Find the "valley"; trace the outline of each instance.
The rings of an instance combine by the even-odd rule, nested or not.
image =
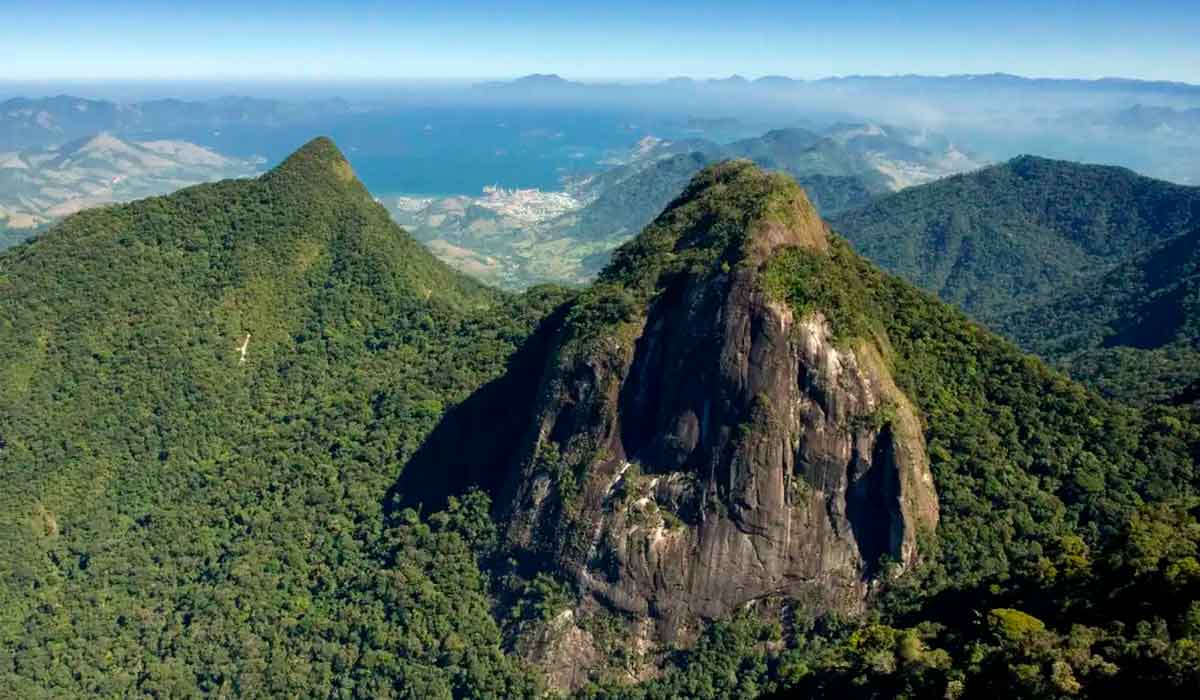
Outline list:
[[[748,158],[764,167],[781,170],[799,179],[824,214],[831,215],[864,203],[872,197],[982,166],[940,135],[875,125],[835,124],[820,134],[801,129],[782,129],[725,144],[696,138],[674,141],[646,135],[631,148],[610,158],[610,169],[566,180],[564,191],[519,190],[509,193],[491,187],[480,197],[380,197],[398,221],[451,265],[493,284],[518,289],[544,282],[583,284],[599,272],[610,251],[647,225],[704,165],[730,158]]]

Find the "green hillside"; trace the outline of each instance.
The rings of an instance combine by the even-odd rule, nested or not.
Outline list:
[[[887,192],[888,188],[888,179],[860,154],[833,140],[802,129],[774,129],[760,137],[734,142],[723,149],[725,156],[747,158],[764,168],[784,171],[798,180],[814,175],[832,177],[859,178],[866,189],[873,193]]]
[[[515,298],[489,290],[444,266],[395,225],[361,185],[331,142],[318,138],[258,180],[227,181],[73,216],[44,236],[0,254],[0,605],[0,695],[7,697],[443,697],[528,695],[533,678],[500,652],[499,634],[471,546],[487,536],[488,522],[477,501],[462,502],[427,525],[401,512],[388,517],[387,490],[445,409],[500,372],[509,354],[556,299],[547,293]]]
[[[833,226],[865,257],[980,318],[991,319],[1038,301],[1087,276],[1103,272],[1134,255],[1200,225],[1200,188],[1181,186],[1147,178],[1121,168],[1087,165],[1023,156],[1001,165],[904,190],[832,219]]]
[[[696,631],[696,642],[655,650],[652,674],[619,674],[642,652],[629,646],[630,621],[603,609],[586,621],[605,658],[574,660],[581,674],[595,673],[578,696],[622,698],[740,698],[775,693],[804,697],[1018,698],[1189,697],[1200,680],[1200,509],[1197,505],[1199,429],[1188,407],[1133,408],[1104,400],[907,282],[879,270],[816,219],[794,181],[742,161],[705,168],[656,221],[618,251],[598,282],[577,295],[543,287],[510,296],[451,271],[389,220],[330,141],[318,138],[260,179],[222,182],[72,216],[41,237],[0,254],[0,697],[96,697],[497,698],[544,696],[546,677],[523,658],[580,595],[565,570],[537,570],[507,547],[487,496],[504,497],[517,451],[548,391],[540,378],[569,360],[622,352],[649,304],[694,330],[692,312],[736,313],[746,303],[803,321],[821,314],[830,324],[831,359],[877,363],[917,417],[907,438],[927,455],[941,509],[936,534],[919,542],[920,560],[907,572],[883,560],[864,615],[826,614],[806,600],[748,600]],[[564,420],[549,433],[570,445],[570,430],[597,422],[580,392],[609,365],[583,362],[561,382]],[[1136,296],[1191,268],[1172,255],[1119,283]],[[750,440],[779,416],[759,411],[729,430],[731,445]],[[897,420],[897,406],[883,405],[848,428],[880,432]],[[590,475],[549,459],[539,467],[563,483],[585,484]],[[1175,197],[1138,215],[1162,223],[1183,219]],[[659,386],[700,385],[694,376],[661,376]],[[785,377],[817,402],[819,390],[794,373]],[[1119,229],[1130,244],[1151,237],[1132,224]],[[1100,328],[1146,330],[1100,314]],[[720,296],[734,276],[745,296]],[[707,289],[704,305],[681,291]],[[1188,301],[1178,328],[1187,334]]]
[[[1170,240],[1101,276],[1072,287],[1033,308],[1000,318],[995,327],[1029,350],[1060,364],[1075,376],[1099,387],[1103,392],[1130,401],[1170,401],[1179,397],[1200,375],[1200,229]]]

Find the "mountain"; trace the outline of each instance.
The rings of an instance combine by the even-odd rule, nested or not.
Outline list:
[[[445,266],[392,222],[328,139],[315,139],[261,178],[193,186],[172,195],[82,212],[0,255],[0,675],[3,697],[176,696],[473,698],[544,697],[548,685],[587,698],[755,697],[774,692],[813,697],[1102,697],[1143,692],[1189,698],[1197,680],[1200,520],[1196,497],[1200,429],[1188,407],[1132,408],[1101,399],[903,280],[883,273],[830,231],[794,181],[740,160],[705,167],[653,223],[618,250],[595,284],[573,294],[542,286],[519,295],[492,290]]]
[[[1112,127],[1137,133],[1154,134],[1165,136],[1194,136],[1200,133],[1200,108],[1189,108],[1179,109],[1167,106],[1136,104],[1126,108],[1109,111],[1092,111],[1064,116],[1064,120],[1073,125],[1083,124],[1089,126]]]
[[[734,142],[726,149],[730,155],[749,159],[767,168],[789,172],[795,177],[813,174],[820,174],[836,176],[861,176],[877,191],[884,191],[886,187],[881,176],[869,168],[864,168],[854,155],[831,139],[826,139],[813,132],[802,129],[779,129],[768,132],[761,137]]]
[[[1200,377],[1200,278],[1200,227],[1117,266],[1106,274],[1087,280],[1035,306],[998,319],[995,327],[1031,351],[1055,361],[1078,378],[1099,387],[1104,393],[1134,402],[1178,400]]]
[[[1200,105],[1200,86],[1186,83],[1116,79],[1084,80],[1032,78],[1006,74],[967,74],[963,75],[848,75],[806,81],[771,75],[754,80],[696,80],[680,78],[654,83],[628,84],[569,82],[569,89],[508,90],[555,109],[595,111],[635,109],[642,114],[676,114],[691,119],[736,119],[770,128],[788,125],[855,123],[898,125],[916,132],[934,129],[950,134],[988,162],[1000,162],[1026,152],[1073,161],[1121,165],[1152,176],[1183,184],[1200,185],[1200,158],[1194,133],[1186,123]],[[494,90],[488,98],[503,99],[505,90]],[[1142,121],[1154,125],[1146,129],[1135,124]],[[728,140],[747,134],[730,134]]]
[[[783,249],[828,256],[827,229],[800,189],[784,175],[768,175],[745,161],[706,168],[647,230],[618,252],[599,280],[568,313],[553,349],[525,456],[520,460],[501,519],[515,548],[569,576],[582,597],[576,616],[605,610],[644,622],[633,646],[645,649],[685,640],[706,621],[728,616],[748,601],[774,596],[806,600],[817,610],[859,611],[885,557],[911,568],[919,560],[918,535],[935,529],[939,510],[917,413],[896,385],[879,346],[869,341],[855,349],[838,350],[823,317],[796,314],[762,288],[764,269]],[[551,647],[550,668],[576,669],[586,658],[560,658]]]
[[[554,88],[573,85],[578,86],[583,84],[567,80],[554,73],[533,73],[508,81],[493,81],[480,83],[472,87],[476,89],[499,89],[503,88],[544,87]]]
[[[798,90],[810,87],[829,87],[844,91],[869,90],[882,94],[898,93],[909,94],[948,94],[962,96],[969,93],[1020,90],[1035,94],[1088,93],[1109,96],[1133,95],[1182,98],[1200,97],[1200,85],[1174,81],[1154,81],[1122,78],[1072,79],[1030,77],[1001,73],[985,74],[921,75],[846,75],[807,80],[778,75],[764,76],[751,81],[737,74],[721,79],[698,79],[680,76],[653,83],[627,84],[608,82],[591,83],[566,80],[555,74],[534,74],[513,80],[480,84],[486,87],[499,87],[537,83],[566,84],[597,91],[623,90],[626,96],[652,91],[667,89],[698,91],[705,89],[737,89],[747,93],[759,90]]]
[[[507,378],[537,397],[515,452],[453,450],[469,441],[469,427],[504,409],[491,395],[466,400],[462,414],[439,426],[443,471],[430,478],[453,492],[476,482],[493,494],[509,564],[510,595],[532,595],[534,611],[510,627],[517,650],[545,671],[552,685],[603,698],[744,697],[790,689],[801,696],[1044,697],[1047,688],[1153,688],[1170,697],[1184,697],[1193,678],[1185,655],[1168,662],[1151,645],[1193,644],[1193,628],[1173,627],[1154,642],[1131,631],[1158,615],[1178,626],[1200,595],[1200,577],[1163,578],[1167,559],[1185,566],[1200,538],[1193,502],[1161,503],[1196,494],[1195,454],[1200,436],[1190,415],[1176,408],[1143,412],[1102,400],[908,283],[879,271],[828,229],[793,180],[739,160],[706,167],[649,227],[618,249],[598,279],[549,321],[534,362]],[[1142,528],[1186,522],[1175,545]],[[1174,591],[1172,603],[1146,609],[1157,586]],[[1135,576],[1130,563],[1140,546],[1155,551]],[[425,469],[415,469],[405,487],[419,491]],[[479,459],[493,457],[480,478]]]
[[[76,213],[37,239],[0,253],[0,619],[0,695],[8,697],[179,695],[435,697],[532,696],[535,680],[500,651],[498,628],[470,544],[490,527],[486,507],[464,499],[433,524],[393,510],[386,497],[399,472],[444,410],[502,372],[511,353],[555,300],[551,293],[511,298],[448,269],[399,228],[365,190],[332,142],[318,138],[262,177],[195,186],[170,195]]]
[[[916,130],[873,124],[840,123],[830,126],[823,132],[825,137],[832,140],[861,159],[885,178],[884,185],[894,191],[929,182],[951,175],[978,170],[986,164],[966,153],[946,136],[926,129]]]
[[[1200,134],[1200,106],[1178,108],[1164,105],[1136,103],[1131,106],[1102,105],[1088,109],[1067,109],[1051,120],[1051,126],[1071,135],[1082,155],[1073,157],[1113,161],[1147,174],[1181,184],[1200,185],[1200,146],[1197,138]],[[1088,143],[1099,145],[1096,155],[1088,155]],[[1100,155],[1105,145],[1109,145],[1110,155]]]
[[[228,157],[187,142],[166,140],[139,142],[124,141],[107,133],[101,133],[58,147],[0,154],[0,224],[17,236],[85,208],[161,194],[194,184],[230,177],[243,177],[254,173],[261,162]]]
[[[0,101],[0,151],[22,151],[62,145],[106,131],[123,138],[146,139],[162,139],[166,135],[196,134],[200,131],[238,125],[253,125],[272,128],[330,116],[351,114],[354,110],[346,101],[338,99],[296,102],[244,97],[229,97],[207,100],[162,99],[123,103],[60,95],[48,98],[16,98]]]
[[[85,99],[61,95],[56,97],[39,99],[13,98],[0,102],[0,150],[24,150],[62,144],[92,134],[114,128],[121,119],[119,106],[113,102]]]
[[[989,320],[1032,304],[1090,275],[1103,273],[1126,259],[1200,225],[1200,188],[1181,186],[1140,176],[1128,170],[1022,156],[1001,165],[904,190],[832,219],[832,224],[864,256],[982,319]]]
[[[773,130],[758,138],[735,142],[722,150],[723,157],[747,157],[763,167],[785,171],[802,182],[808,176],[858,178],[867,190],[876,193],[894,191],[951,175],[978,169],[983,165],[957,149],[951,141],[942,135],[873,124],[852,124],[838,123],[818,133],[796,128]],[[831,216],[839,210],[828,211]]]
[[[747,158],[766,168],[785,172],[797,179],[823,215],[832,215],[863,205],[874,196],[979,166],[942,136],[874,125],[836,125],[824,134],[797,128],[780,129],[725,145],[702,139],[665,140],[646,136],[615,167],[569,184],[567,192],[576,203],[565,211],[543,208],[552,215],[532,219],[496,215],[496,208],[483,199],[447,198],[392,211],[447,262],[490,282],[518,288],[545,281],[582,284],[597,275],[612,249],[644,228],[704,166],[729,158]]]
[[[824,78],[813,82],[837,85],[844,88],[861,86],[880,87],[901,91],[919,90],[960,94],[976,91],[1028,90],[1037,93],[1076,92],[1094,92],[1100,94],[1153,94],[1186,98],[1200,96],[1200,85],[1175,81],[1154,81],[1111,77],[1096,79],[1076,79],[1029,77],[1003,73],[986,74],[926,75],[855,75]]]

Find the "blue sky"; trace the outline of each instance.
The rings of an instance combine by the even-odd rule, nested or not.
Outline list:
[[[649,79],[680,75],[699,77],[778,74],[804,78],[856,74],[1012,72],[1022,75],[1090,78],[1111,76],[1200,82],[1200,3],[1195,0],[1061,0],[1056,2],[935,0],[921,2],[697,0],[691,2],[608,0],[417,2],[278,0],[205,1],[111,0],[0,0],[0,80],[87,79],[470,79],[511,77],[533,72],[555,72],[574,79]]]

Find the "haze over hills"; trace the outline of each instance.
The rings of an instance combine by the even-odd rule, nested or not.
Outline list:
[[[481,87],[476,90],[489,99],[564,105],[632,104],[688,112],[695,116],[769,119],[803,116],[827,125],[840,121],[884,123],[945,133],[988,160],[1006,160],[1023,152],[1093,163],[1119,164],[1156,177],[1186,184],[1200,184],[1194,139],[1187,132],[1160,129],[1161,119],[1150,122],[1129,118],[1129,111],[1138,106],[1148,111],[1200,109],[1200,87],[1186,83],[1113,78],[1097,80],[1031,78],[999,73],[976,75],[845,76],[806,81],[771,75],[753,80],[741,78],[697,80],[682,78],[641,85],[613,83],[591,84],[566,81],[522,81]]]
[[[1200,98],[1200,85],[1174,81],[1153,81],[1113,77],[1092,80],[1028,77],[1004,73],[941,75],[860,75],[832,76],[814,79],[801,79],[778,75],[761,76],[752,80],[736,74],[723,78],[698,79],[680,76],[661,81],[642,81],[635,83],[616,81],[575,81],[550,73],[528,75],[509,81],[495,81],[476,84],[475,89],[481,91],[501,91],[529,96],[579,95],[586,92],[599,96],[624,91],[629,93],[668,89],[680,91],[726,90],[735,91],[773,90],[814,86],[835,86],[839,89],[863,89],[899,93],[914,91],[928,91],[961,94],[968,92],[1013,89],[1029,90],[1047,94],[1085,92],[1125,95],[1173,96],[1185,98]]]
[[[1025,697],[1141,692],[1185,698],[1194,686],[1197,602],[1196,421],[1184,408],[1134,409],[1100,399],[913,286],[880,271],[830,232],[794,181],[744,161],[706,166],[640,235],[619,248],[595,284],[575,293],[541,287],[517,296],[486,287],[444,265],[388,219],[330,140],[314,140],[261,178],[222,182],[72,216],[40,238],[0,254],[0,301],[0,479],[0,645],[8,662],[0,690],[6,696],[541,697],[545,682],[588,698],[753,697],[776,690],[816,696]]]
[[[24,83],[8,86],[8,92],[27,96],[0,103],[0,150],[17,150],[61,143],[105,130],[128,139],[168,138],[187,140],[236,156],[261,155],[274,162],[297,148],[314,129],[338,135],[352,157],[356,148],[378,156],[393,153],[392,143],[407,132],[394,127],[411,119],[418,133],[426,125],[457,129],[466,137],[536,111],[555,123],[551,129],[568,132],[600,114],[612,114],[615,122],[656,127],[647,132],[679,140],[683,133],[663,134],[663,123],[741,122],[754,125],[752,133],[733,134],[729,140],[800,124],[818,131],[839,122],[887,124],[942,133],[987,161],[1000,161],[1025,152],[1085,162],[1125,165],[1145,174],[1187,184],[1200,184],[1194,141],[1189,131],[1161,128],[1200,108],[1200,87],[1183,83],[1118,79],[1060,80],[994,74],[937,76],[849,76],[803,81],[775,75],[751,80],[697,80],[682,78],[658,82],[584,83],[549,75],[483,85],[376,81],[302,85],[294,83],[213,83],[208,96],[194,86],[169,84],[123,90],[113,86],[113,98],[37,97],[36,92],[55,96],[80,85]],[[527,188],[535,183],[491,178],[467,188],[433,185],[426,192],[438,194],[475,194],[484,183]],[[374,168],[365,168],[368,183],[378,194],[417,193],[415,179],[399,187],[377,185]],[[491,149],[471,153],[474,169],[483,168],[492,149],[512,147],[490,134]],[[1146,120],[1128,116],[1136,108],[1148,113],[1175,110],[1183,116]],[[195,95],[191,100],[129,97],[152,92]],[[264,97],[228,97],[231,90]]]
[[[749,158],[761,166],[786,172],[799,180],[823,214],[833,214],[862,204],[878,194],[979,167],[979,163],[937,134],[864,124],[837,124],[821,133],[796,128],[772,130],[760,137],[742,139],[726,144],[695,138],[676,141],[652,137],[643,138],[609,170],[568,182],[565,195],[516,191],[503,200],[494,191],[481,198],[384,199],[398,218],[447,262],[486,280],[517,288],[544,281],[583,283],[596,274],[612,249],[647,225],[704,165],[728,158]]]
[[[10,239],[28,234],[31,230],[86,208],[170,192],[189,185],[230,177],[242,177],[255,173],[262,162],[227,157],[187,142],[164,140],[129,143],[105,132],[57,147],[0,153],[0,232],[7,226]],[[0,247],[6,244],[0,236]]]
[[[155,137],[191,129],[218,129],[239,124],[253,124],[267,127],[314,120],[319,117],[350,113],[351,107],[343,100],[308,101],[302,102],[243,97],[223,97],[207,100],[158,99],[132,102],[118,102],[59,95],[45,98],[11,98],[0,102],[0,150],[21,150],[60,145],[105,131],[126,138],[143,139],[148,135]]]

